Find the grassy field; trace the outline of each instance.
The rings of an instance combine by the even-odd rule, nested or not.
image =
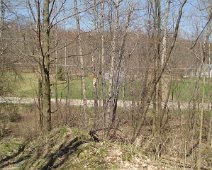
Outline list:
[[[23,73],[18,77],[16,78],[14,87],[15,85],[14,95],[18,96],[19,97],[36,97],[37,95],[38,83],[35,74],[31,73]],[[70,92],[70,96],[68,96],[68,98],[79,99],[81,98],[81,81],[80,77],[74,77],[70,82],[70,88],[69,86]],[[59,81],[58,79],[57,93],[59,98],[65,98],[67,93],[68,88],[67,85],[66,81]],[[92,94],[92,81],[91,77],[86,77],[85,79],[87,91],[87,97],[88,99],[92,99],[93,95]],[[55,86],[54,81],[52,76],[51,79],[52,84],[51,88],[52,96],[54,99],[55,95]]]
[[[204,86],[205,96],[205,102],[210,101],[212,100],[212,80],[208,79],[206,81],[205,85],[204,85],[202,80],[196,81],[198,80],[190,79],[183,79],[181,80],[174,80],[172,83],[171,89],[172,93],[171,96],[174,100],[187,101],[195,100],[199,102],[201,102],[202,96],[203,88]]]
[[[22,97],[36,97],[37,95],[38,84],[37,79],[35,74],[31,73],[22,73],[18,76],[13,74],[7,73],[9,74],[7,75],[11,77],[11,82],[13,82],[12,87],[14,89],[13,96]],[[82,95],[81,86],[81,78],[78,76],[72,76],[70,83],[69,89],[70,89],[68,98],[75,99],[81,99]],[[57,93],[59,98],[63,99],[67,97],[68,89],[67,82],[58,80]],[[86,95],[87,99],[93,99],[93,85],[92,78],[93,77],[89,76],[85,78],[85,80],[87,93]],[[52,75],[51,79],[52,87],[51,85],[52,98],[55,98],[55,87],[54,78]],[[131,83],[126,85],[126,89],[129,89],[132,86],[138,88],[138,82],[133,82]],[[130,91],[126,90],[126,95],[128,100],[132,99],[132,97],[136,97],[131,95],[130,96]],[[123,98],[123,88],[121,88],[120,93],[120,98]],[[105,85],[108,86],[108,84]],[[101,98],[101,96],[98,97]]]
[[[177,102],[177,100],[184,101],[189,101],[193,99],[200,102],[202,97],[203,84],[201,79],[197,84],[197,80],[193,79],[182,79],[180,80],[173,80],[171,83],[171,89],[170,98]],[[13,95],[20,97],[37,97],[37,89],[38,85],[36,76],[32,73],[21,73],[18,77],[8,73],[8,76],[12,77],[11,83],[13,81],[12,87],[14,91]],[[140,93],[142,83],[135,81],[133,82],[127,82],[125,86],[125,96],[127,100],[130,100],[138,98]],[[68,98],[75,99],[81,99],[82,94],[81,89],[81,78],[73,75],[70,81],[70,88],[69,86],[70,92]],[[57,93],[59,98],[66,98],[68,89],[66,81],[58,81]],[[205,101],[211,101],[212,97],[212,80],[207,79],[205,85]],[[92,77],[87,76],[85,80],[87,92],[87,99],[93,99],[93,92]],[[55,96],[55,89],[54,78],[52,75],[51,80],[52,84],[51,89],[53,99]],[[122,86],[119,95],[122,100],[123,97],[123,88]]]

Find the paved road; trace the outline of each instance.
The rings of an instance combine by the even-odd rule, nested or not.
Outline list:
[[[32,104],[38,101],[36,100],[38,99],[29,98],[11,97],[0,97],[0,103],[4,103],[21,104]],[[69,99],[67,102],[68,104],[75,106],[79,106],[83,105],[83,101],[78,99]],[[130,101],[125,101],[119,100],[118,103],[118,107],[122,107],[131,108],[132,106],[132,102]],[[180,102],[180,109],[192,109],[192,104],[190,104],[186,102],[182,102],[181,104]],[[178,103],[176,102],[168,102],[167,106],[171,109],[179,109]],[[210,110],[211,106],[211,104],[205,103],[203,104],[204,110]],[[94,105],[94,101],[92,100],[87,100],[87,106],[89,107],[93,107]],[[60,98],[59,103],[64,104],[66,103],[66,100],[65,99],[61,99]],[[202,108],[202,104],[199,104],[199,107],[198,105],[195,107],[200,109]],[[52,102],[55,103],[55,99],[51,99]],[[99,101],[99,105],[101,105],[101,103],[103,102]],[[153,105],[150,105],[150,109],[152,106]]]
[[[32,104],[38,102],[38,99],[36,98],[28,98],[12,97],[0,97],[0,103],[5,103],[20,104]],[[83,104],[82,100],[76,99],[70,99],[67,101],[70,105],[74,105],[78,106],[83,105]],[[93,100],[87,100],[87,103],[89,107],[92,107],[94,102]],[[58,102],[64,104],[66,103],[66,100],[64,99],[59,99]],[[55,103],[55,99],[51,99],[52,102]]]

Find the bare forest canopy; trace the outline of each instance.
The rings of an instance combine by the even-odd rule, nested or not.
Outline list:
[[[36,65],[36,61],[30,57],[24,57],[28,55],[39,55],[39,50],[35,50],[39,45],[37,41],[37,33],[36,31],[38,14],[40,15],[41,25],[43,21],[42,9],[38,13],[36,4],[40,1],[22,1],[20,0],[16,2],[4,1],[4,20],[3,37],[4,41],[12,44],[8,50],[12,52],[12,57],[8,57],[14,62],[19,69],[30,71],[30,65]],[[153,3],[146,1],[136,1],[131,2],[126,0],[120,3],[119,12],[119,19],[117,33],[117,48],[120,48],[123,37],[125,31],[127,14],[130,8],[134,8],[130,19],[128,32],[125,38],[124,55],[127,64],[126,69],[129,75],[135,72],[133,71],[138,71],[140,67],[147,68],[145,67],[154,68],[153,63],[149,64],[149,50],[152,37],[150,34],[154,30]],[[201,55],[201,42],[204,36],[203,33],[206,29],[208,19],[207,10],[208,12],[207,1],[196,1],[187,2],[184,8],[179,28],[177,41],[173,52],[169,62],[169,69],[180,76],[192,71],[193,72],[200,66],[201,60],[198,56]],[[109,61],[113,36],[113,29],[115,13],[115,7],[112,1],[106,1],[104,7],[104,12],[102,15],[101,10],[101,1],[85,1],[79,2],[79,11],[81,35],[83,50],[83,57],[85,61],[85,65],[89,75],[92,70],[92,57],[97,56],[101,48],[101,42],[102,28],[104,25],[105,49],[105,59]],[[67,64],[73,72],[80,72],[78,46],[76,39],[78,35],[76,25],[74,7],[74,3],[66,0],[62,1],[49,2],[54,6],[51,10],[50,24],[51,30],[50,50],[51,54],[52,66],[55,65],[56,58],[58,58],[57,62],[63,67]],[[167,37],[171,41],[166,44],[170,46],[174,31],[175,26],[178,9],[182,2],[180,1],[171,1],[170,6],[167,28]],[[165,21],[165,1],[161,1],[161,23],[164,23]],[[109,70],[109,62],[105,62],[107,73]],[[101,17],[104,14],[104,22],[101,24]],[[161,24],[161,33],[164,31],[164,26]],[[193,51],[190,48],[195,44]],[[42,0],[39,5],[42,7]],[[162,42],[162,34],[160,38]],[[58,53],[56,57],[56,49]]]
[[[32,72],[32,67],[36,67],[37,62],[32,59],[26,57],[26,55],[32,51],[36,52],[36,44],[37,46],[36,36],[30,24],[26,25],[22,25],[12,22],[5,22],[5,27],[8,29],[4,31],[5,36],[3,38],[5,42],[12,43],[9,50],[13,54],[9,57],[14,63],[16,68],[25,72]],[[72,71],[72,74],[79,74],[80,70],[80,66],[77,41],[76,40],[78,36],[76,29],[68,29],[58,28],[52,30],[51,37],[50,51],[51,53],[52,63],[51,67],[54,68],[56,59],[60,66],[64,68],[67,67]],[[150,40],[148,34],[142,31],[129,31],[126,38],[126,43],[124,51],[125,61],[128,64],[124,67],[127,74],[134,74],[149,67],[151,70],[154,66],[154,63],[149,63],[149,59],[148,55],[149,49],[147,45]],[[172,57],[169,62],[168,69],[177,76],[182,76],[188,72],[199,68],[202,60],[196,56],[201,56],[202,51],[200,42],[198,42],[192,50],[190,49],[194,43],[194,40],[190,40],[179,37],[176,42],[175,49],[173,50]],[[81,33],[83,52],[87,74],[92,74],[92,70],[93,64],[92,57],[97,57],[101,48],[101,32],[92,31],[88,32],[82,31]],[[105,62],[105,66],[108,73],[109,70],[109,64],[111,49],[111,41],[113,37],[112,32],[104,32],[105,58],[109,62]],[[168,40],[168,45],[170,45],[172,38],[171,34],[167,36]],[[119,36],[123,36],[123,31],[119,31]],[[118,41],[120,49],[121,38],[119,39]],[[56,33],[58,37],[54,37]],[[66,55],[64,49],[64,48],[66,48]],[[57,57],[55,52],[57,49]],[[36,55],[40,55],[38,51]]]

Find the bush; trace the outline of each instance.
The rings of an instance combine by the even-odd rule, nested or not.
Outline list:
[[[60,67],[58,67],[57,75],[57,79],[61,81],[65,81],[65,74],[63,69],[60,65]]]
[[[16,122],[20,120],[21,118],[21,117],[18,113],[18,107],[16,105],[10,104],[0,104],[0,136],[4,136],[7,133],[8,129],[8,123],[11,122]]]

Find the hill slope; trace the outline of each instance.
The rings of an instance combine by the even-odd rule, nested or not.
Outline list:
[[[167,163],[157,162],[149,159],[145,156],[137,149],[131,145],[122,143],[105,141],[103,142],[95,142],[93,137],[88,134],[77,129],[73,129],[66,127],[61,127],[53,130],[49,135],[43,135],[32,141],[25,141],[18,139],[12,139],[2,140],[0,144],[0,169],[6,169],[4,170],[15,169],[27,169],[38,170],[58,169],[62,170],[75,169],[121,169],[147,169],[151,170],[158,169],[179,169],[183,168],[186,169],[186,167],[180,167],[180,165]],[[189,170],[191,168],[186,165]]]

